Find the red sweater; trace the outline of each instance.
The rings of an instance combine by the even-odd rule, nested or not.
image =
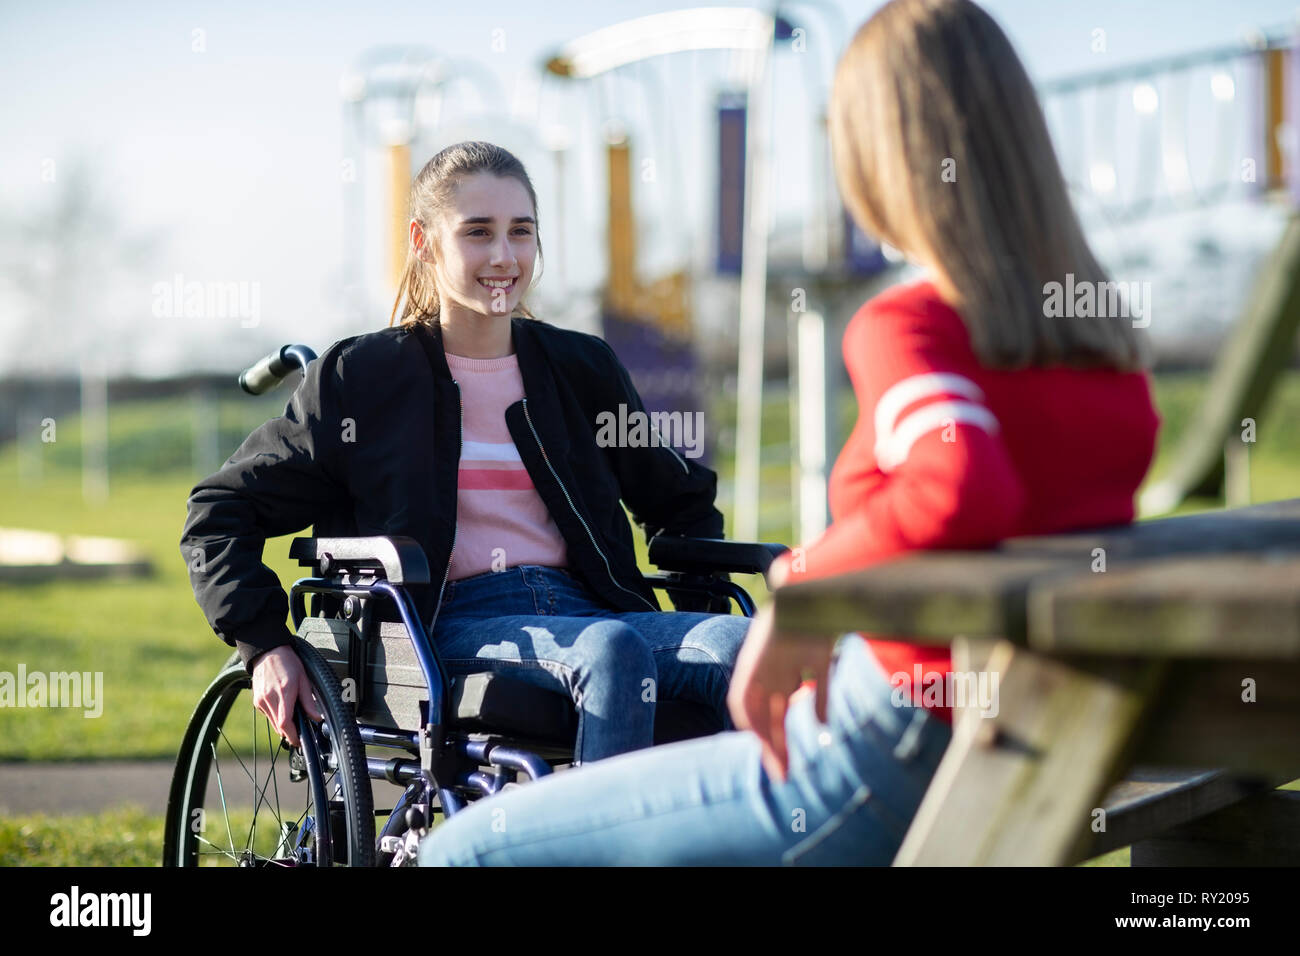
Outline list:
[[[1151,462],[1158,423],[1146,373],[1056,368],[998,371],[980,366],[961,317],[942,300],[930,281],[923,280],[891,288],[865,304],[850,322],[843,340],[843,355],[859,402],[860,417],[832,471],[828,492],[833,523],[817,540],[782,560],[791,583],[860,569],[912,550],[984,548],[1010,536],[1041,534],[1132,522],[1134,495]],[[951,723],[950,701],[921,693],[951,669],[949,649],[869,637],[870,647],[895,687],[912,690],[913,699]],[[921,664],[923,686],[915,686],[916,664]]]

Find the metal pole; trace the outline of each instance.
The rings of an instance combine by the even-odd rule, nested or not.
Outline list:
[[[344,292],[343,303],[347,327],[352,328],[370,311],[371,301],[367,288],[365,267],[366,227],[364,220],[364,195],[366,187],[365,145],[364,140],[364,99],[358,98],[345,103],[342,130],[344,157],[352,162],[351,180],[340,175],[343,205],[343,270]]]
[[[565,155],[568,143],[561,141],[557,135],[556,142],[553,148],[555,175],[555,205],[551,219],[557,225],[548,233],[554,237],[551,241],[556,263],[557,279],[556,294],[559,300],[567,305],[569,301],[569,295],[566,254],[566,246],[563,223],[567,221],[564,210],[565,206]]]
[[[735,469],[735,516],[732,536],[739,540],[757,540],[759,532],[759,494],[765,314],[766,306],[769,155],[768,79],[772,40],[755,53],[756,63],[747,98],[746,179],[741,281],[737,384],[737,415]]]
[[[833,399],[826,390],[826,369],[827,365],[825,321],[821,311],[810,310],[798,315],[796,323],[797,333],[798,485],[798,539],[801,544],[806,544],[822,533],[827,525],[827,488],[826,473],[828,457],[827,429],[828,417],[827,403]]]
[[[108,499],[108,476],[107,453],[108,435],[106,374],[102,360],[82,359],[80,373],[81,385],[82,449],[83,453],[82,470],[83,500],[93,503],[100,503]]]
[[[219,407],[216,394],[210,385],[201,385],[192,394],[192,469],[199,477],[211,474],[220,467]]]
[[[23,486],[34,486],[40,484],[43,463],[42,420],[38,407],[33,405],[24,407],[17,417],[16,447],[19,483]]]

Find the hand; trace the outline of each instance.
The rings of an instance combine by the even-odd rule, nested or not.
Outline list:
[[[791,562],[788,551],[774,560],[769,567],[766,576],[766,582],[769,590],[774,590],[784,585],[788,579]]]
[[[324,717],[297,653],[288,645],[282,645],[260,655],[252,675],[253,701],[256,709],[266,715],[273,728],[295,748],[300,744],[294,717],[296,704],[301,703],[305,713],[314,721],[323,721]]]
[[[773,605],[769,604],[755,616],[738,658],[728,697],[728,705],[736,728],[752,730],[761,739],[763,764],[772,778],[784,781],[788,767],[788,755],[785,733],[785,719],[791,697],[807,677],[815,678],[815,708],[818,720],[827,724],[829,678],[834,641],[830,638],[796,635],[774,629]]]

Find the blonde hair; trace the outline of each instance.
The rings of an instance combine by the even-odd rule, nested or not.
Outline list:
[[[496,145],[480,141],[465,141],[445,148],[432,157],[421,170],[412,183],[409,204],[409,218],[419,222],[426,235],[426,241],[432,242],[439,218],[449,204],[464,177],[485,172],[501,177],[513,177],[523,185],[533,205],[535,221],[537,217],[537,199],[533,185],[523,165],[512,153]],[[418,257],[413,246],[409,242],[407,256],[388,326],[392,327],[396,319],[403,326],[421,323],[437,326],[440,309],[440,299],[432,265]],[[515,311],[528,318],[535,318],[521,300]],[[539,263],[542,255],[540,232],[536,229]]]
[[[928,261],[961,314],[977,357],[986,367],[1007,369],[1059,365],[1137,370],[1148,363],[1147,339],[1129,321],[1106,318],[1048,318],[1044,288],[1050,282],[1106,282],[1108,277],[1090,249],[1072,205],[1033,86],[1005,34],[985,11],[969,0],[891,0],[857,30],[837,68],[830,105],[830,133],[837,180],[848,209],[863,228],[893,246]]]

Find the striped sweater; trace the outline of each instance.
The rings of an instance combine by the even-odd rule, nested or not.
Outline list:
[[[449,575],[450,581],[521,565],[567,567],[566,544],[525,468],[505,422],[505,409],[525,396],[516,354],[494,359],[473,359],[446,353],[447,363],[460,388],[463,415],[462,444],[458,475],[457,528]]]
[[[1151,461],[1158,424],[1146,374],[1102,369],[1034,368],[1011,371],[989,370],[979,364],[962,317],[946,304],[928,280],[893,287],[864,305],[845,330],[843,353],[859,405],[859,419],[834,467],[828,488],[833,523],[819,538],[783,559],[789,583],[851,571],[915,550],[983,548],[1009,536],[1041,534],[1130,522],[1134,516],[1133,497]],[[951,721],[949,649],[891,640],[867,636],[872,650],[896,689],[910,691],[913,700]]]

